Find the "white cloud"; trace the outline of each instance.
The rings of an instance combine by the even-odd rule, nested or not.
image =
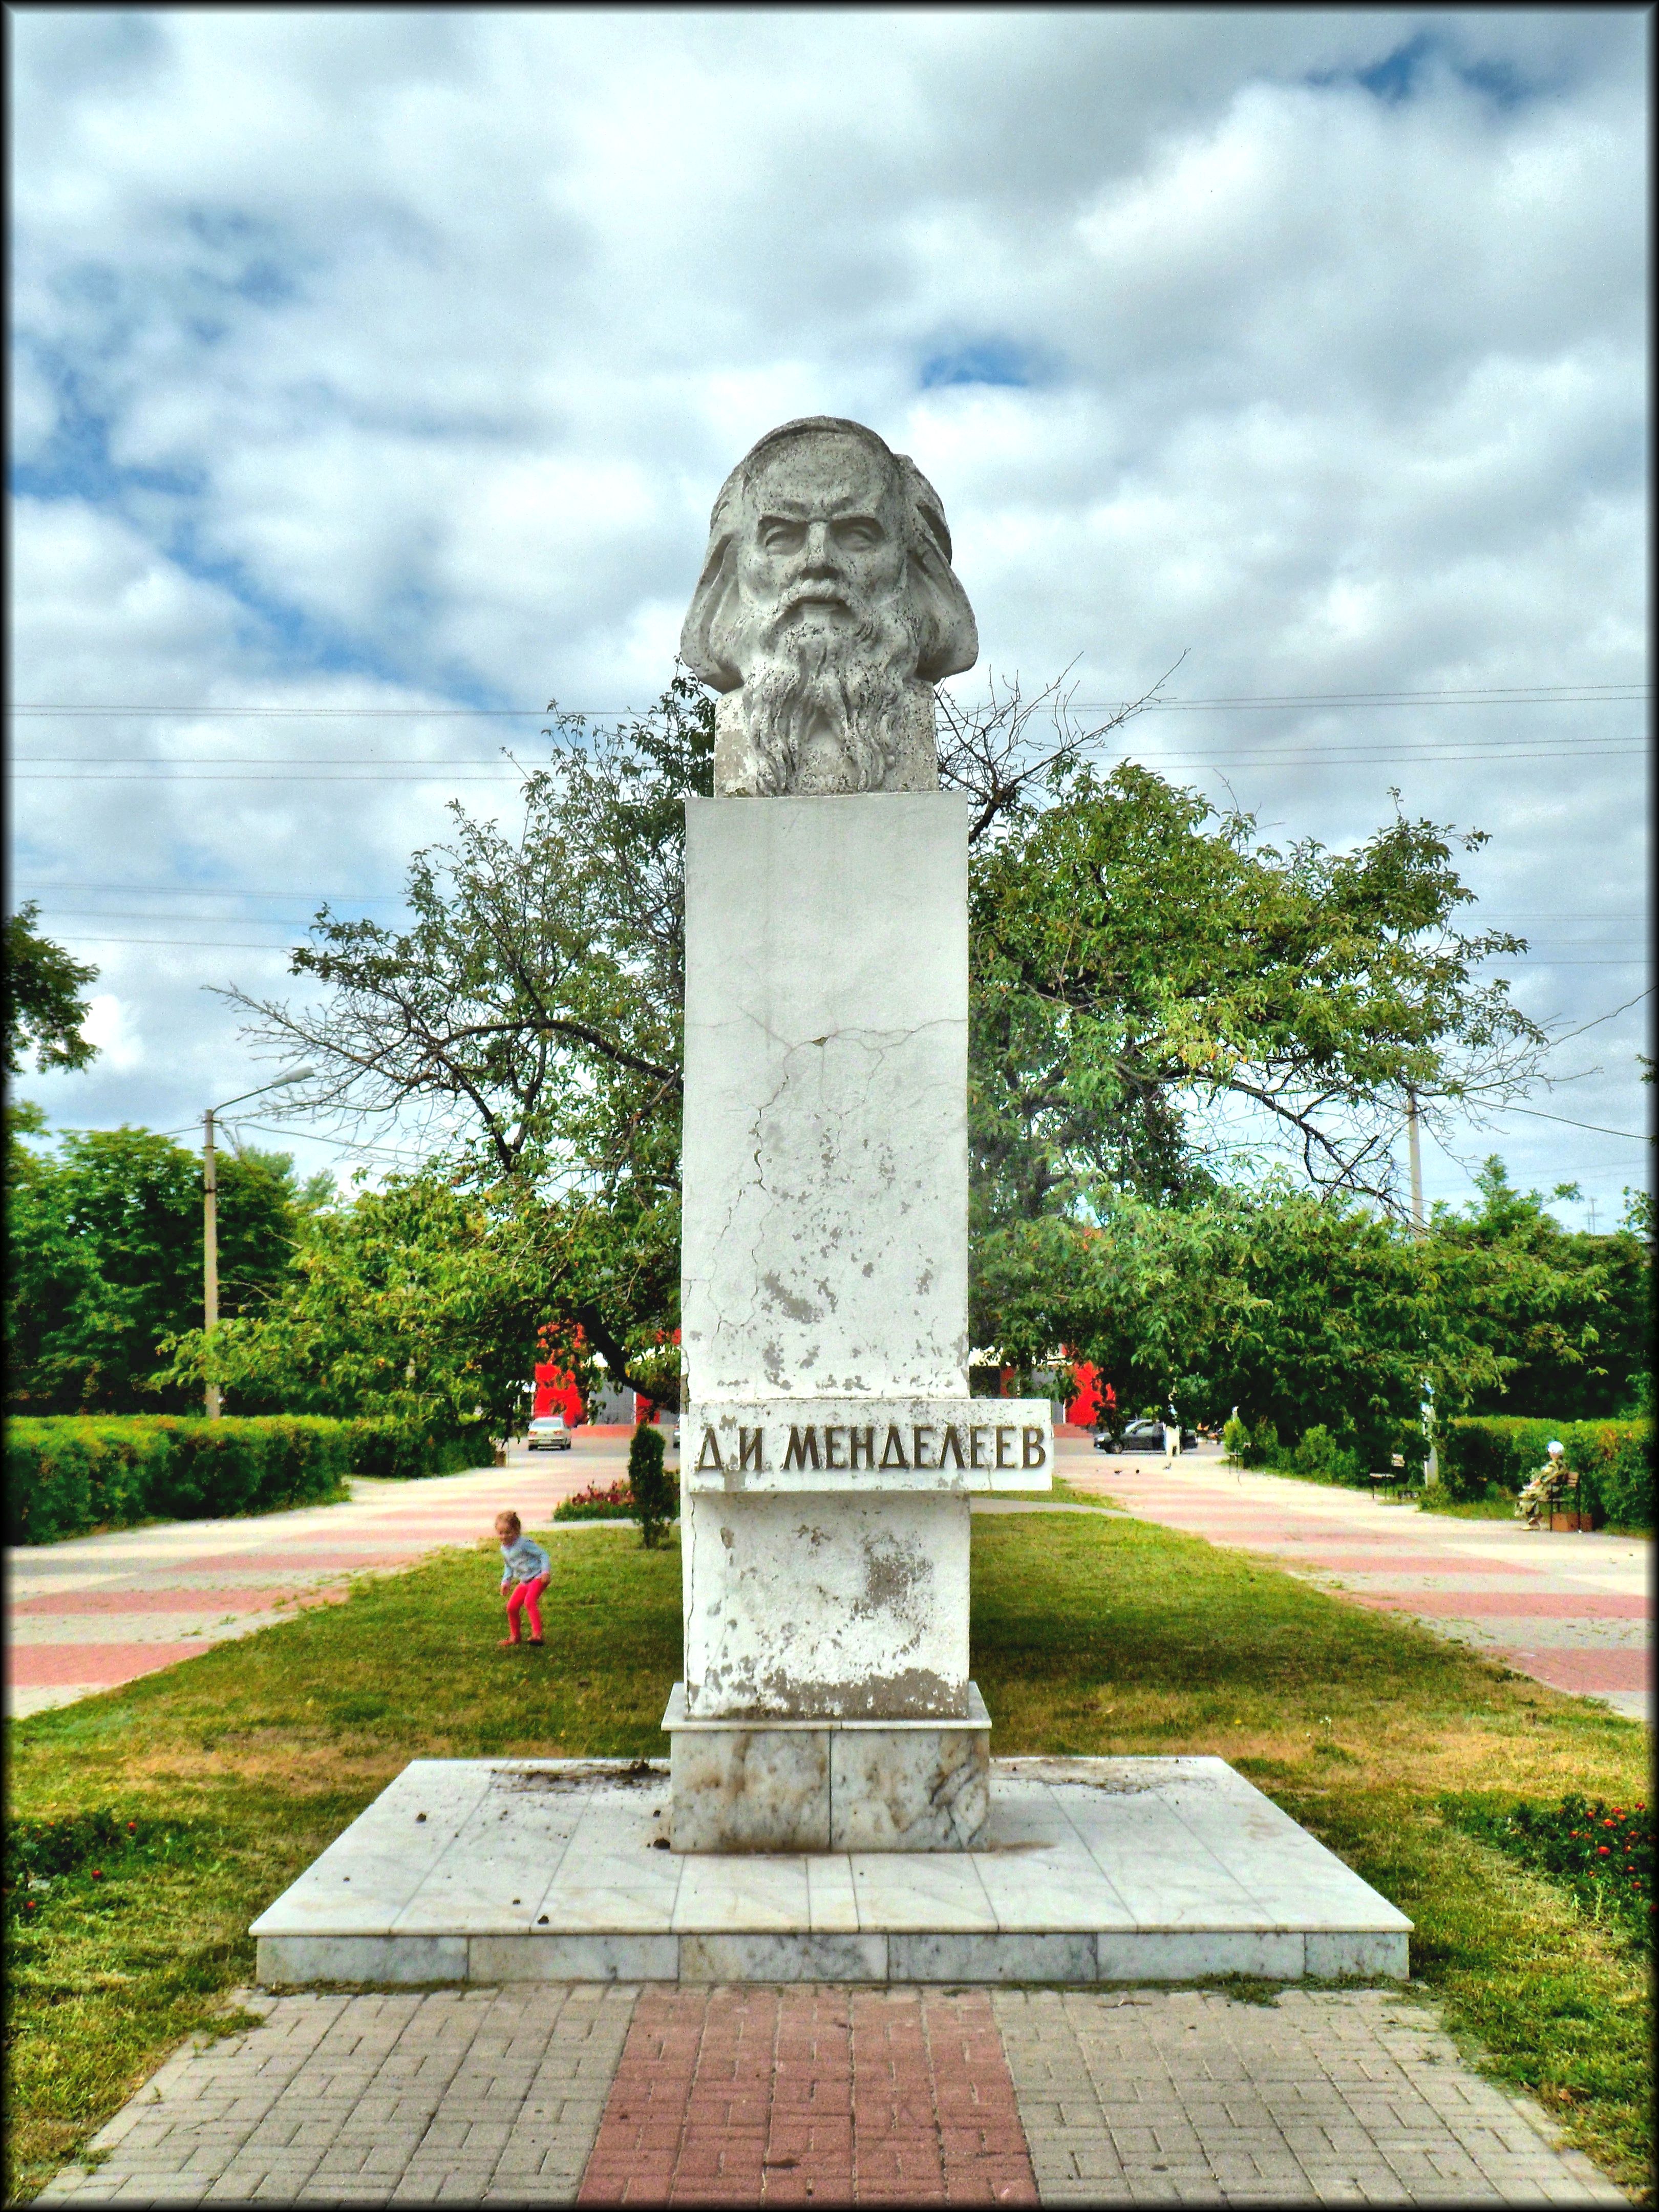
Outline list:
[[[185,721],[21,723],[20,760],[54,752],[278,761],[339,755],[487,763],[501,732],[454,722],[273,725],[228,717],[239,703],[638,702],[661,687],[720,479],[753,436],[792,413],[853,413],[913,452],[944,495],[989,663],[1041,677],[1077,659],[1085,697],[1132,695],[1189,647],[1177,689],[1201,696],[1606,682],[1645,672],[1645,19],[1619,11],[25,11],[14,21],[16,685],[24,698],[142,702],[189,709]],[[484,783],[201,782],[20,783],[18,892],[115,913],[167,908],[179,922],[109,921],[96,956],[149,1042],[143,1066],[51,1081],[76,1112],[177,1120],[237,1083],[246,1051],[203,984],[230,969],[276,980],[307,890],[389,892],[411,847],[441,834],[447,789],[492,805],[512,794]],[[1614,1005],[1642,981],[1635,969],[1565,963],[1642,954],[1643,763],[1597,741],[1640,732],[1628,707],[1149,716],[1134,734],[1152,759],[1228,754],[1230,787],[1290,831],[1352,840],[1402,804],[1493,830],[1469,867],[1487,905],[1528,917],[1542,948],[1516,988],[1538,1013]],[[1609,1071],[1581,1118],[1638,1127],[1637,1014],[1595,1033]],[[1633,1148],[1517,1121],[1514,1158],[1634,1174]],[[208,950],[111,942],[144,933],[213,940]],[[1252,764],[1317,750],[1396,757]],[[219,903],[119,888],[208,885]]]

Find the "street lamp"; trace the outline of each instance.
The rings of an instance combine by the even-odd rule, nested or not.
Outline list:
[[[312,1078],[316,1070],[307,1066],[289,1071],[271,1082],[206,1110],[204,1116],[204,1263],[205,1334],[211,1334],[218,1322],[218,1290],[215,1127],[216,1116],[234,1103]],[[216,1383],[209,1380],[205,1391],[205,1412],[209,1419],[221,1418],[221,1392]]]

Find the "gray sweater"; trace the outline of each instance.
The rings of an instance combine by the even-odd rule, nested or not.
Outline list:
[[[504,1591],[514,1582],[526,1583],[548,1575],[550,1570],[550,1560],[546,1551],[526,1535],[521,1534],[510,1546],[503,1542],[501,1547],[504,1563],[501,1587]]]

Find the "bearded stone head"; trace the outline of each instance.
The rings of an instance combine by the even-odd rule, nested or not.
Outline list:
[[[715,793],[727,796],[937,789],[933,685],[972,665],[979,648],[973,612],[951,565],[951,543],[938,495],[908,457],[894,454],[877,434],[851,421],[821,416],[787,422],[760,439],[727,478],[713,510],[708,556],[682,631],[681,658],[699,678],[722,694],[716,711]]]

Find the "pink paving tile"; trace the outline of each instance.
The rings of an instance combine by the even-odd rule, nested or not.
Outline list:
[[[650,1989],[641,1995],[580,2192],[580,2202],[618,2202],[648,2197],[659,2203],[1037,2202],[1006,2062],[985,1992],[954,1998],[927,1994],[805,1988]],[[646,2145],[646,2112],[678,2118],[669,2158],[655,2130]],[[833,2114],[812,2114],[809,2092],[820,2082]],[[963,2106],[977,2099],[977,2124],[963,2124]],[[648,2160],[649,2186],[637,2185]]]
[[[1354,1593],[1358,1601],[1373,1607],[1455,1618],[1505,1617],[1575,1620],[1649,1620],[1651,1616],[1650,1602],[1644,1595],[1540,1591],[1498,1593],[1484,1590],[1466,1592],[1426,1591],[1413,1593]]]
[[[1647,1691],[1653,1687],[1652,1653],[1642,1650],[1576,1650],[1559,1648],[1541,1650],[1504,1649],[1493,1654],[1517,1670],[1552,1687],[1582,1694]]]
[[[339,1601],[345,1592],[309,1593],[275,1587],[209,1589],[173,1587],[137,1589],[83,1589],[28,1598],[11,1607],[13,1619],[179,1612],[249,1613],[265,1611],[297,1598],[311,1602]]]
[[[94,1684],[100,1687],[114,1687],[216,1648],[210,1641],[201,1639],[187,1643],[170,1644],[8,1645],[5,1680],[15,1688],[35,1688]]]
[[[1452,1553],[1437,1553],[1413,1551],[1408,1557],[1397,1552],[1385,1563],[1375,1553],[1332,1550],[1310,1546],[1283,1563],[1316,1567],[1325,1571],[1357,1573],[1378,1572],[1446,1577],[1481,1576],[1518,1577],[1529,1572],[1528,1564],[1514,1560],[1496,1560]],[[1272,1547],[1252,1543],[1243,1548],[1272,1552]]]
[[[419,1551],[404,1544],[372,1549],[291,1549],[276,1541],[262,1552],[240,1552],[192,1559],[187,1563],[194,1571],[228,1571],[276,1565],[289,1572],[296,1568],[347,1571],[377,1566],[391,1566],[411,1563],[422,1556]]]

